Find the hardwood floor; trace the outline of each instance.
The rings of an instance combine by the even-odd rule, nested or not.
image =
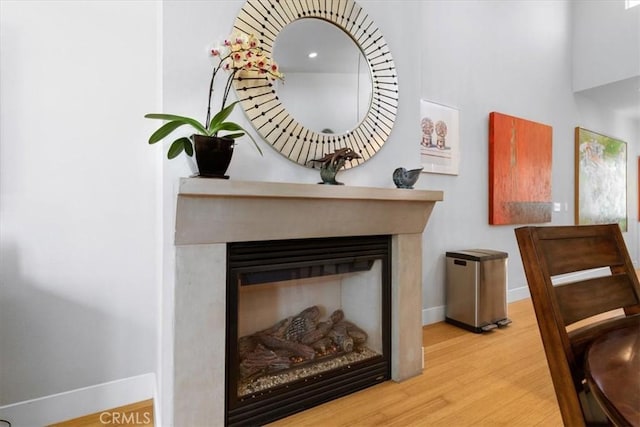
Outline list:
[[[563,426],[530,299],[509,304],[508,313],[513,322],[510,326],[481,335],[472,333],[445,323],[429,325],[423,328],[423,340],[425,348],[425,368],[422,375],[400,383],[387,382],[272,423],[271,427],[298,426],[456,426]]]
[[[102,427],[110,425],[113,426],[153,426],[153,401],[152,399],[121,407],[109,409],[98,413],[88,415],[59,423],[53,424],[47,427]]]
[[[469,332],[445,323],[429,325],[423,328],[423,339],[425,350],[425,369],[421,375],[401,383],[387,382],[272,423],[271,427],[300,426],[343,427],[376,426],[445,426],[449,427],[484,426],[543,426],[547,427],[562,426],[561,420],[531,302],[528,298],[508,305],[508,315],[514,322],[506,327],[482,335]],[[95,413],[93,423],[81,423],[75,420],[55,425],[59,427],[103,427]],[[149,400],[147,408],[152,408]]]

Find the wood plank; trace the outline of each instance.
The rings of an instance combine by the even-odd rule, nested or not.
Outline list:
[[[589,279],[557,286],[554,288],[561,313],[566,325],[572,324],[580,320],[586,319],[595,315],[622,307],[638,304],[638,300],[633,290],[632,284],[628,275],[618,274]]]
[[[148,426],[153,427],[154,423],[153,406],[153,399],[147,400],[107,410],[58,423],[50,425],[49,427],[104,427],[105,425],[116,426]]]

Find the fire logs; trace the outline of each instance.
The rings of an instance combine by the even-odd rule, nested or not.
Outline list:
[[[248,336],[241,337],[238,342],[238,352],[240,360],[240,377],[244,379],[257,374],[278,371],[288,369],[294,365],[315,360],[316,358],[347,353],[362,348],[367,339],[367,333],[352,323],[344,320],[344,314],[341,310],[337,310],[332,313],[328,320],[319,322],[320,310],[318,306],[311,306],[295,316],[281,320],[269,328]]]

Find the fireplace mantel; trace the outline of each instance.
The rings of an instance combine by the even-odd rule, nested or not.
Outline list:
[[[239,181],[186,178],[181,181],[178,198],[175,245],[231,242],[236,241],[269,240],[357,235],[422,233],[435,202],[443,200],[443,192],[434,191],[382,188]]]
[[[226,270],[226,243],[231,242],[369,235],[392,235],[391,375],[393,380],[401,381],[422,373],[422,234],[436,202],[443,200],[443,192],[403,189],[239,181],[196,178],[181,179],[177,202],[175,242],[176,248],[176,267],[174,341],[174,425],[224,425]]]

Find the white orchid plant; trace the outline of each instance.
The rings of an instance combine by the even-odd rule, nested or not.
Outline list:
[[[189,125],[201,135],[212,136],[222,136],[235,139],[246,135],[250,137],[258,151],[262,154],[261,150],[254,138],[246,130],[236,123],[226,120],[238,102],[227,103],[233,81],[238,73],[254,73],[271,81],[284,78],[276,63],[266,55],[255,36],[239,32],[235,32],[222,43],[209,51],[215,62],[210,80],[206,119],[204,124],[193,118],[171,114],[155,113],[145,114],[146,118],[163,120],[167,121],[149,137],[149,144],[154,144],[162,140],[183,125]],[[215,78],[221,70],[227,73],[227,78],[223,93],[221,106],[217,113],[211,118],[211,107],[213,98]],[[184,151],[188,156],[192,156],[194,151],[191,139],[183,136],[173,141],[167,155],[169,159],[173,159]],[[218,135],[221,131],[230,132],[224,135]]]

